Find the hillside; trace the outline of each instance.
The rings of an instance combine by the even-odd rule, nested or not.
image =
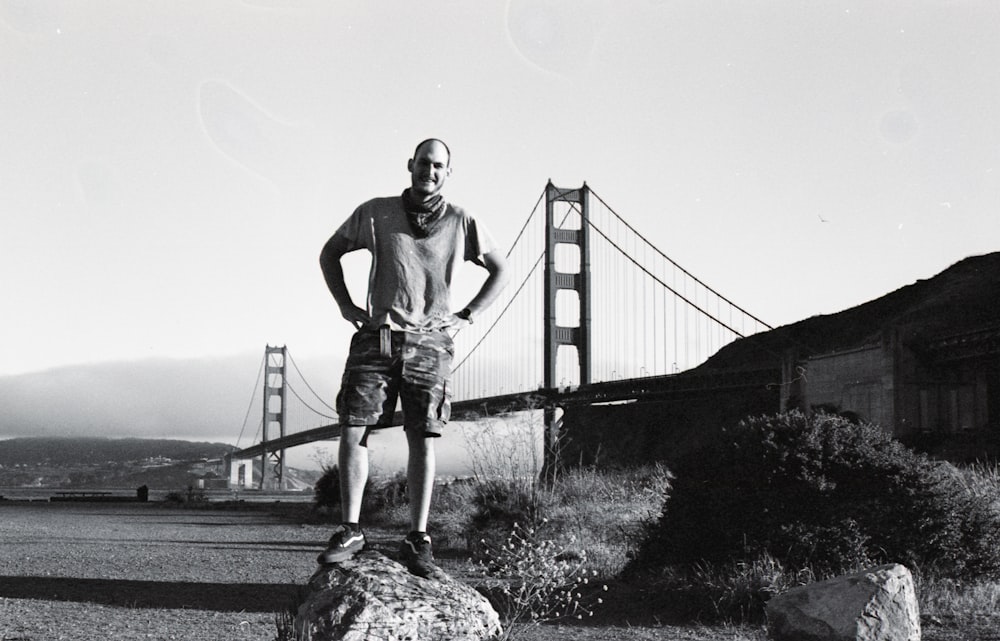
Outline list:
[[[222,472],[221,457],[234,449],[229,445],[214,443],[194,443],[185,441],[158,439],[133,439],[28,437],[0,441],[0,487],[124,488],[133,489],[141,485],[156,489],[180,489],[195,485],[202,479],[217,479]]]
[[[118,439],[87,437],[26,437],[0,441],[0,466],[29,465],[45,464],[58,466],[76,464],[91,465],[112,462],[122,463],[160,459],[178,461],[185,461],[205,459],[217,459],[234,450],[233,446],[217,443],[193,442],[179,440],[126,438]]]
[[[784,349],[797,348],[801,357],[860,346],[878,341],[884,328],[891,326],[901,328],[903,340],[913,342],[934,336],[960,333],[968,330],[1000,326],[1000,251],[964,259],[932,278],[920,280],[877,299],[834,314],[816,316],[736,341],[724,347],[695,371],[702,372],[706,370],[779,367]]]
[[[142,485],[154,490],[180,490],[198,486],[200,481],[210,481],[224,477],[223,457],[235,448],[225,444],[162,439],[136,439],[28,437],[0,441],[0,487],[134,489]],[[289,488],[309,490],[318,478],[319,471],[286,468],[286,479]],[[258,466],[254,479],[260,479]]]

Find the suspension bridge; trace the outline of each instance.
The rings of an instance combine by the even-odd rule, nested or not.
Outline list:
[[[736,373],[731,380],[717,375],[703,380],[690,371],[731,341],[772,328],[718,292],[663,253],[587,186],[563,190],[548,182],[506,255],[512,278],[502,297],[456,336],[453,376],[452,420],[468,420],[525,409],[546,409],[546,438],[554,438],[553,408],[568,403],[604,403],[629,400],[694,386],[718,389],[746,385]],[[260,488],[282,489],[285,449],[307,443],[338,438],[340,431],[333,405],[309,385],[287,348],[267,346],[255,388],[263,391],[263,410],[253,445],[234,452],[232,482],[250,486],[245,462],[260,458],[264,472]],[[399,412],[385,427],[402,424]]]

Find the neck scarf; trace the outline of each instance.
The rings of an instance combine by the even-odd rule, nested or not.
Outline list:
[[[424,238],[430,233],[434,225],[442,216],[447,208],[447,204],[442,195],[438,193],[426,203],[414,197],[410,189],[405,189],[402,195],[403,204],[407,218],[416,237]]]

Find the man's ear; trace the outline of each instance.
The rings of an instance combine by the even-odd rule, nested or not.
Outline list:
[[[411,173],[413,172],[413,166],[414,162],[413,159],[409,159],[407,165],[407,171]]]

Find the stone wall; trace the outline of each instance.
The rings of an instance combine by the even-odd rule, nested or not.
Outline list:
[[[828,406],[842,412],[852,412],[862,420],[876,424],[891,432],[894,424],[894,388],[892,354],[881,345],[874,345],[830,354],[811,357],[805,363],[805,395],[811,407]]]

